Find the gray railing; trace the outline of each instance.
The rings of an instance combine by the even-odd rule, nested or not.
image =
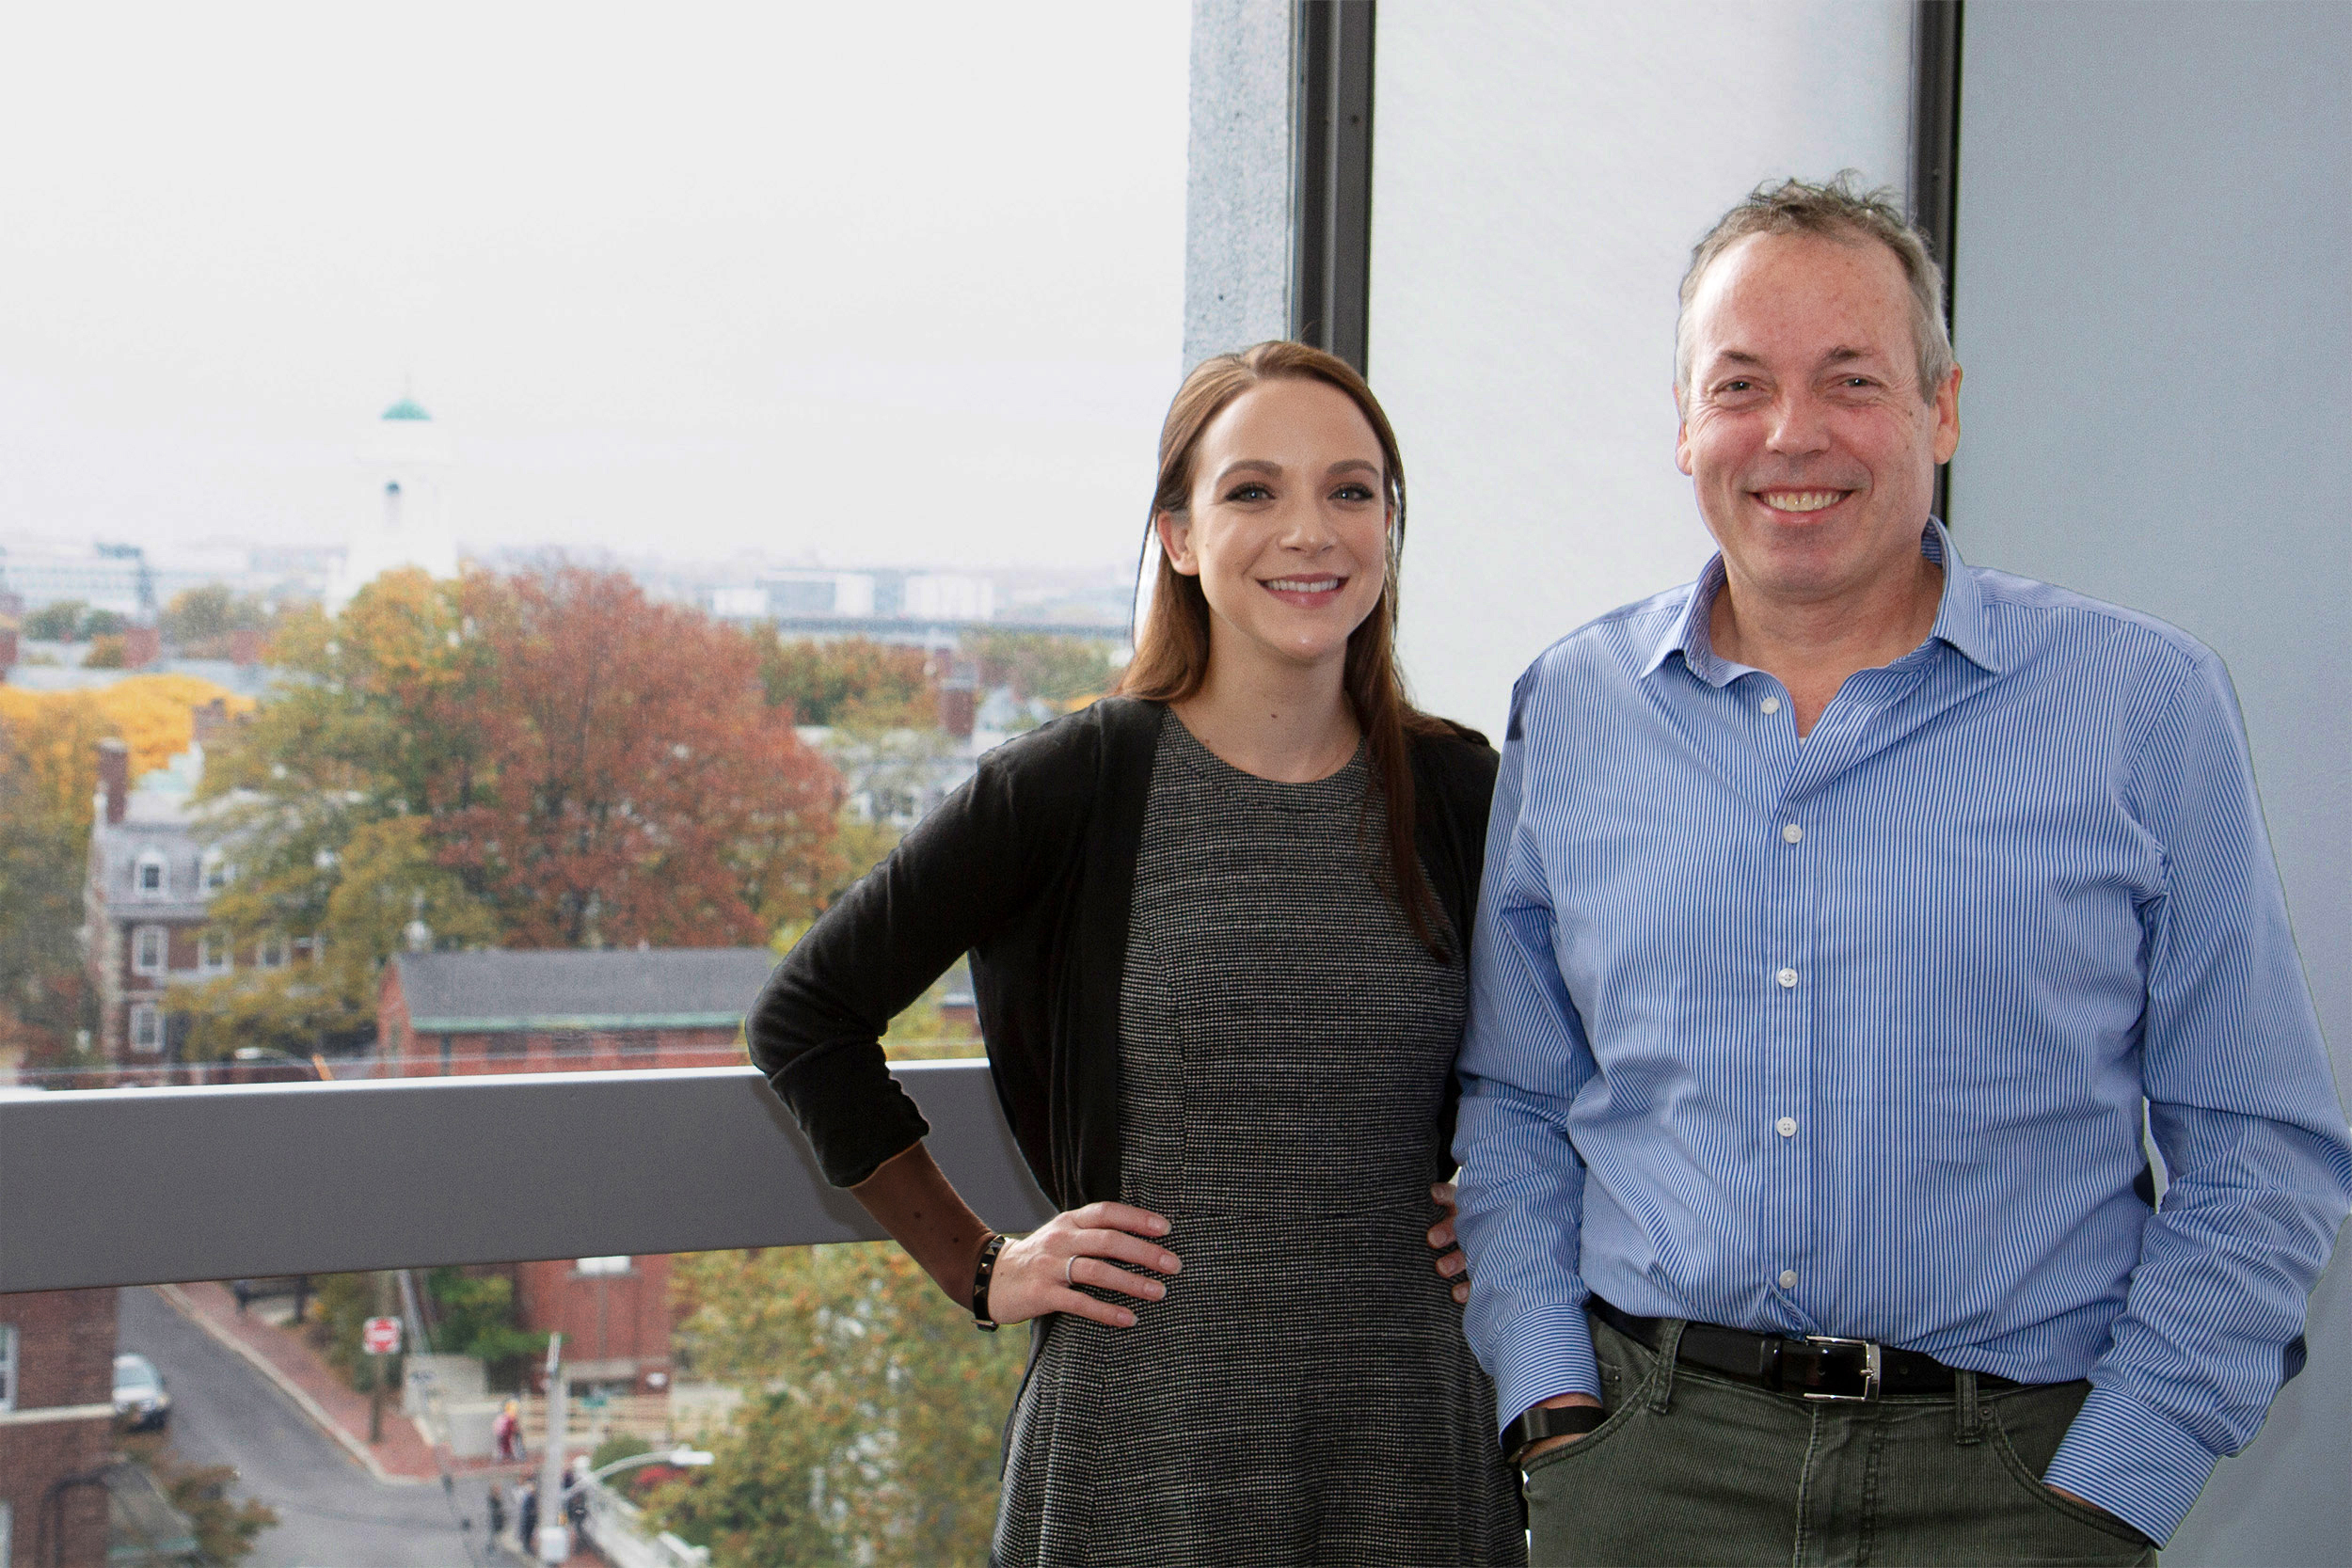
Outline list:
[[[754,1069],[730,1068],[428,1078],[349,1083],[154,1088],[0,1096],[0,1292],[622,1254],[642,1255],[874,1239],[881,1234],[852,1197],[826,1184],[787,1113]],[[930,1145],[959,1187],[997,1227],[1029,1228],[1052,1212],[1023,1166],[980,1061],[894,1065],[933,1128]]]

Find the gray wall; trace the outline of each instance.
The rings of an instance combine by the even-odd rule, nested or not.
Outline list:
[[[1963,554],[2152,612],[2185,628],[2222,654],[2237,685],[2295,927],[2343,1085],[2352,1044],[2352,816],[2344,804],[2352,745],[2352,579],[2343,533],[2352,475],[2352,8],[2339,4],[2026,5],[1974,2],[1965,10],[1955,332],[1965,372],[1951,509]],[[2352,1536],[2352,1274],[2338,1259],[2314,1302],[2311,1363],[2245,1456],[2224,1465],[2165,1559],[2168,1564],[2344,1561]]]

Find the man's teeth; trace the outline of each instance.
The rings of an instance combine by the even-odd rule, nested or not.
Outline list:
[[[1835,505],[1846,493],[1838,490],[1817,490],[1799,492],[1760,492],[1760,499],[1772,509],[1787,512],[1812,512]]]
[[[1273,579],[1266,584],[1273,592],[1318,593],[1333,591],[1338,588],[1340,581],[1337,578],[1320,578],[1310,579],[1295,578]]]

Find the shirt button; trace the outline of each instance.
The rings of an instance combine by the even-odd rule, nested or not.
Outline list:
[[[1799,982],[1799,974],[1792,968],[1783,968],[1777,972],[1775,978],[1780,986],[1785,989],[1794,988]]]
[[[1778,696],[1767,696],[1758,703],[1759,711],[1768,716],[1775,714],[1779,711],[1782,705]]]
[[[1778,1284],[1785,1290],[1791,1290],[1795,1288],[1799,1277],[1793,1270],[1784,1270],[1778,1277]]]
[[[1776,1130],[1784,1138],[1793,1136],[1798,1129],[1798,1124],[1794,1117],[1783,1117],[1775,1124]]]
[[[1804,836],[1804,831],[1798,824],[1790,823],[1782,827],[1781,835],[1785,842],[1793,845],[1800,842]]]

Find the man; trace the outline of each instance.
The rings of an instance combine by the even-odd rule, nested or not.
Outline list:
[[[1517,686],[1489,835],[1457,1146],[1470,1338],[1496,1381],[1505,1447],[1520,1452],[1537,1562],[2144,1562],[2185,1515],[2217,1457],[2242,1448],[2300,1358],[2305,1302],[2352,1197],[2352,1148],[2291,938],[2229,682],[2212,652],[2153,619],[1963,562],[1931,508],[1934,469],[1958,445],[1958,388],[1934,265],[1898,211],[1841,181],[1758,190],[1695,249],[1677,334],[1678,460],[1721,551],[1696,582],[1606,616],[1548,650]],[[2170,1186],[2153,1212],[2142,1101]]]

